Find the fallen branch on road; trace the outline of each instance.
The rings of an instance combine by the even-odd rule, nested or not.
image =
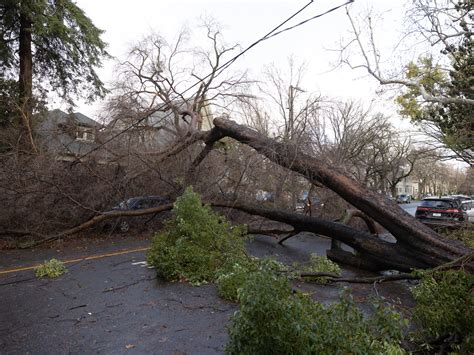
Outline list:
[[[43,237],[41,240],[33,241],[19,246],[20,249],[25,249],[33,247],[49,242],[53,241],[76,234],[106,220],[122,217],[128,217],[141,216],[150,214],[154,214],[170,210],[173,208],[173,204],[168,204],[157,207],[146,209],[127,211],[120,211],[106,212],[96,216],[89,220],[77,226],[64,231],[59,233],[55,235]]]
[[[419,275],[415,275],[410,273],[404,273],[388,275],[372,277],[353,277],[355,278],[347,277],[341,277],[335,274],[328,273],[322,272],[316,273],[303,273],[298,276],[303,278],[310,277],[324,277],[328,282],[333,283],[337,282],[358,283],[366,283],[371,284],[376,283],[380,283],[392,281],[409,280],[417,280],[421,278]]]
[[[422,278],[422,274],[418,273],[403,273],[379,276],[371,277],[342,277],[336,274],[324,272],[318,272],[314,273],[302,273],[298,275],[302,278],[313,277],[323,277],[330,283],[340,282],[355,283],[366,283],[370,284],[404,280],[418,280]],[[457,259],[434,268],[429,270],[424,270],[423,274],[428,275],[437,272],[452,269],[463,269],[466,263],[467,263],[474,258],[474,252],[471,252]]]

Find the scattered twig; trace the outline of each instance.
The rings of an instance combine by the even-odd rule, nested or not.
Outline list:
[[[69,310],[73,310],[75,309],[87,307],[87,304],[83,304],[81,305],[75,306],[68,309]]]
[[[432,269],[433,273],[435,271],[439,271],[452,268],[459,264],[461,264],[459,266],[460,268],[464,268],[465,263],[466,264],[474,258],[474,252],[470,252],[470,253],[464,255],[457,259],[453,260],[449,262],[436,267]]]
[[[392,281],[407,280],[415,280],[420,279],[420,276],[409,273],[405,273],[390,275],[371,277],[353,277],[355,278],[347,277],[341,277],[335,274],[323,272],[318,273],[301,273],[299,276],[303,278],[308,277],[324,277],[327,281],[332,283],[336,282],[359,283],[368,283],[372,284]]]
[[[338,282],[357,283],[370,283],[374,284],[385,282],[405,280],[419,280],[423,276],[412,273],[404,273],[380,276],[372,277],[356,277],[352,278],[348,277],[341,277],[336,274],[324,272],[317,272],[315,273],[301,273],[299,276],[303,278],[310,277],[324,277],[330,283]],[[469,262],[474,256],[474,251],[459,258],[429,270],[424,270],[424,274],[430,274],[441,271],[458,267],[462,269],[465,263]]]
[[[144,278],[136,281],[132,283],[123,285],[121,286],[108,288],[103,291],[103,293],[112,292],[132,286],[133,286],[143,281],[147,281],[155,279],[155,277],[151,277],[153,278]]]

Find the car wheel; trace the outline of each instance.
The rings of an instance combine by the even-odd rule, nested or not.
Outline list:
[[[119,223],[119,228],[120,232],[124,233],[129,231],[130,227],[129,223],[125,221],[123,221]]]

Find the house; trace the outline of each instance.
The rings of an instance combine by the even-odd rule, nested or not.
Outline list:
[[[410,176],[403,178],[396,186],[396,191],[397,195],[404,194],[410,195],[416,197],[420,194],[419,187],[419,181],[415,178],[411,176]]]
[[[57,160],[72,161],[90,152],[98,146],[96,140],[97,134],[102,125],[99,123],[79,112],[73,113],[69,113],[56,109],[57,110],[48,111],[38,125],[36,129],[36,133],[38,137],[38,142],[41,150],[55,155]]]
[[[115,140],[124,149],[134,148],[143,153],[154,152],[174,142],[179,135],[178,130],[185,131],[189,128],[192,118],[188,116],[183,117],[182,111],[185,111],[187,104],[181,101],[173,104],[175,110],[169,109],[162,111],[156,111],[150,114],[133,112],[133,110],[129,110],[116,113],[114,118],[104,127],[104,136],[115,136],[121,132],[125,132]],[[200,119],[195,128],[199,130],[207,130],[212,128],[212,115],[209,106],[204,106],[200,113]]]

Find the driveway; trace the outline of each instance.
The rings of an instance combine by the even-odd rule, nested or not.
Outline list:
[[[117,354],[130,353],[179,354],[204,354],[223,353],[227,338],[226,325],[231,315],[238,309],[238,305],[219,299],[214,284],[194,287],[184,283],[167,283],[156,278],[154,270],[144,265],[146,240],[125,239],[113,245],[108,240],[84,249],[67,248],[60,250],[4,251],[0,254],[3,267],[16,268],[20,271],[0,273],[0,354],[48,354],[81,353]],[[271,256],[288,263],[307,259],[312,251],[322,255],[330,244],[330,240],[306,234],[288,240],[285,247],[278,245],[275,239],[259,235],[248,246],[249,251],[256,256]],[[366,310],[372,296],[381,295],[398,305],[401,298],[404,306],[411,306],[412,302],[405,282],[375,285],[351,285],[352,291],[357,302]],[[68,262],[68,273],[57,279],[36,280],[33,270],[23,268],[53,256]],[[313,284],[295,283],[294,287],[312,293],[314,298],[326,303],[337,301],[343,285],[322,286]],[[356,270],[345,269],[343,274],[354,275]]]

